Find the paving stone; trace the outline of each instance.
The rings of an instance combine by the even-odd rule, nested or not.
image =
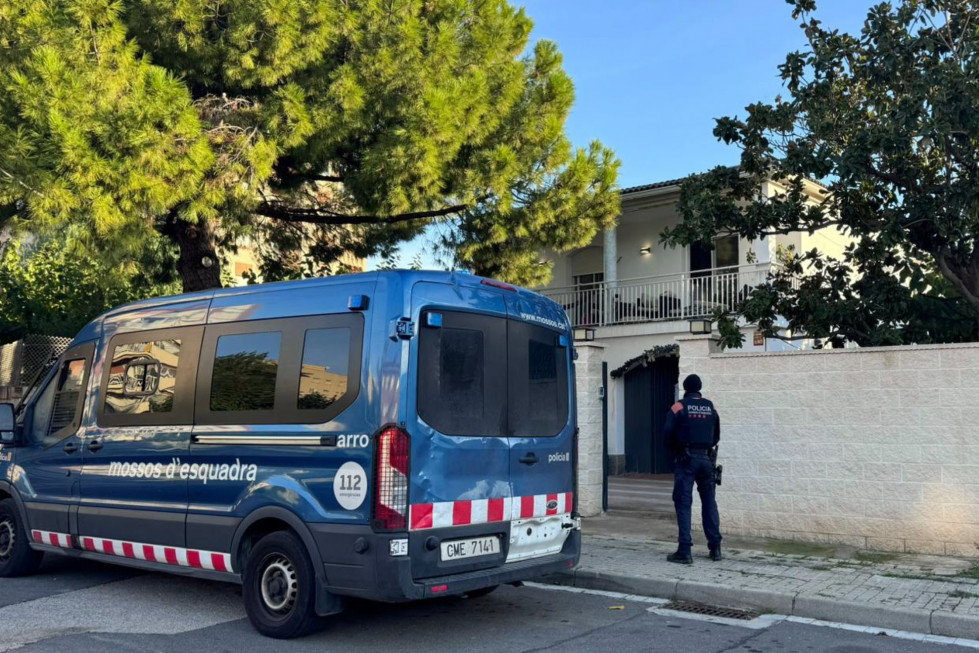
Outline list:
[[[666,598],[681,598],[734,607],[750,607],[784,614],[953,637],[975,637],[979,630],[979,597],[967,595],[979,593],[979,580],[936,574],[935,569],[952,570],[968,567],[968,561],[955,565],[942,558],[904,554],[909,560],[878,564],[779,554],[775,555],[749,550],[729,550],[723,562],[709,562],[703,552],[695,551],[695,564],[687,567],[666,562],[666,555],[676,549],[674,543],[602,536],[585,535],[580,568],[547,581]]]

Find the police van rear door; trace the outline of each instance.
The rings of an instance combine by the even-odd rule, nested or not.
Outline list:
[[[505,563],[510,501],[510,449],[506,434],[507,314],[504,300],[498,290],[419,281],[412,290],[412,305],[417,325],[408,385],[408,430],[410,438],[409,523],[414,574],[417,579],[499,566]]]
[[[521,290],[520,295],[507,298],[512,313],[508,323],[508,433],[510,444],[510,473],[513,502],[511,534],[507,562],[544,556],[560,552],[569,532],[573,502],[574,476],[574,431],[572,377],[572,352],[569,329],[562,311],[554,303]]]

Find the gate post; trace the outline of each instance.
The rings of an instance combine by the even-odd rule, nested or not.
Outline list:
[[[680,348],[679,355],[679,382],[681,383],[686,376],[693,373],[704,374],[709,373],[709,358],[710,354],[722,352],[719,344],[712,334],[706,335],[688,335],[678,336],[676,340]]]
[[[578,443],[577,479],[578,485],[578,511],[583,516],[594,516],[602,513],[605,453],[603,439],[603,402],[600,391],[603,386],[602,367],[604,355],[604,345],[591,342],[575,342],[575,348],[578,354],[576,369]]]

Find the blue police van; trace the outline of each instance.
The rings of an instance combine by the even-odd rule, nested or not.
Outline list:
[[[0,577],[33,573],[46,552],[242,584],[246,612],[258,632],[283,639],[311,632],[324,616],[341,612],[345,596],[392,602],[452,595],[481,596],[503,585],[574,567],[580,552],[580,523],[575,510],[575,393],[570,325],[562,308],[547,298],[503,283],[460,273],[389,271],[226,289],[146,300],[112,310],[87,325],[20,405],[0,404]]]

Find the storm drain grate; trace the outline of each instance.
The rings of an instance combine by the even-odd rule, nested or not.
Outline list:
[[[759,614],[749,611],[709,605],[692,601],[673,601],[661,607],[663,609],[731,619],[750,621],[758,617]]]

